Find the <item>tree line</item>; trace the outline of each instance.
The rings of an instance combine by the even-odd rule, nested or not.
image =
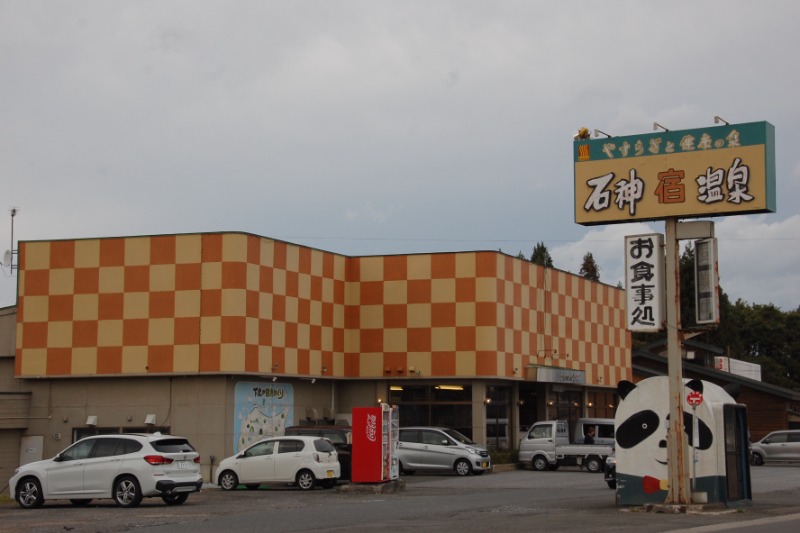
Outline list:
[[[679,262],[680,271],[681,329],[685,332],[697,332],[696,340],[721,348],[732,358],[761,365],[762,382],[800,391],[800,304],[795,310],[783,311],[772,304],[761,304],[751,303],[738,299],[733,303],[720,285],[720,324],[712,327],[697,324],[695,316],[695,285],[694,268],[695,258],[693,245],[689,242],[684,249]],[[520,252],[516,257],[550,268],[554,267],[552,258],[545,244],[539,241],[534,248],[529,258]],[[580,266],[579,275],[589,280],[600,281],[600,269],[591,253],[587,251]],[[633,335],[634,348],[663,337],[661,333],[637,333]]]

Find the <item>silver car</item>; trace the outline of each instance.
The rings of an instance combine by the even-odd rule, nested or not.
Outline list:
[[[412,475],[416,470],[454,470],[458,475],[463,476],[470,474],[480,475],[491,468],[491,460],[486,449],[474,443],[470,439],[454,429],[435,427],[409,427],[400,429],[398,443],[398,456],[401,473]]]
[[[800,461],[800,430],[785,430],[772,432],[758,442],[752,444],[751,449],[751,460],[753,465],[762,465],[766,462],[793,461]]]

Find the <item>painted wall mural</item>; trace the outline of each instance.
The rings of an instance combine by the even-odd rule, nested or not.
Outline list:
[[[294,394],[292,385],[283,383],[263,382],[238,382],[235,388],[235,406],[234,449],[236,453],[257,441],[270,436],[283,435],[287,422],[290,426],[293,419]]]

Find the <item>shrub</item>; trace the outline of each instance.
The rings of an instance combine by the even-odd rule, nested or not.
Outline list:
[[[518,450],[493,450],[489,452],[493,464],[512,464],[518,462]]]

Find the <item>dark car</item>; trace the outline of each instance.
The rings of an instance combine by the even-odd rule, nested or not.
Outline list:
[[[606,458],[604,469],[604,477],[607,484],[610,489],[616,489],[616,459],[614,453]]]
[[[304,436],[316,436],[327,438],[334,446],[338,454],[338,459],[341,466],[341,479],[345,479],[350,480],[351,474],[352,426],[327,425],[319,426],[293,426],[285,428],[285,436],[299,435]]]

